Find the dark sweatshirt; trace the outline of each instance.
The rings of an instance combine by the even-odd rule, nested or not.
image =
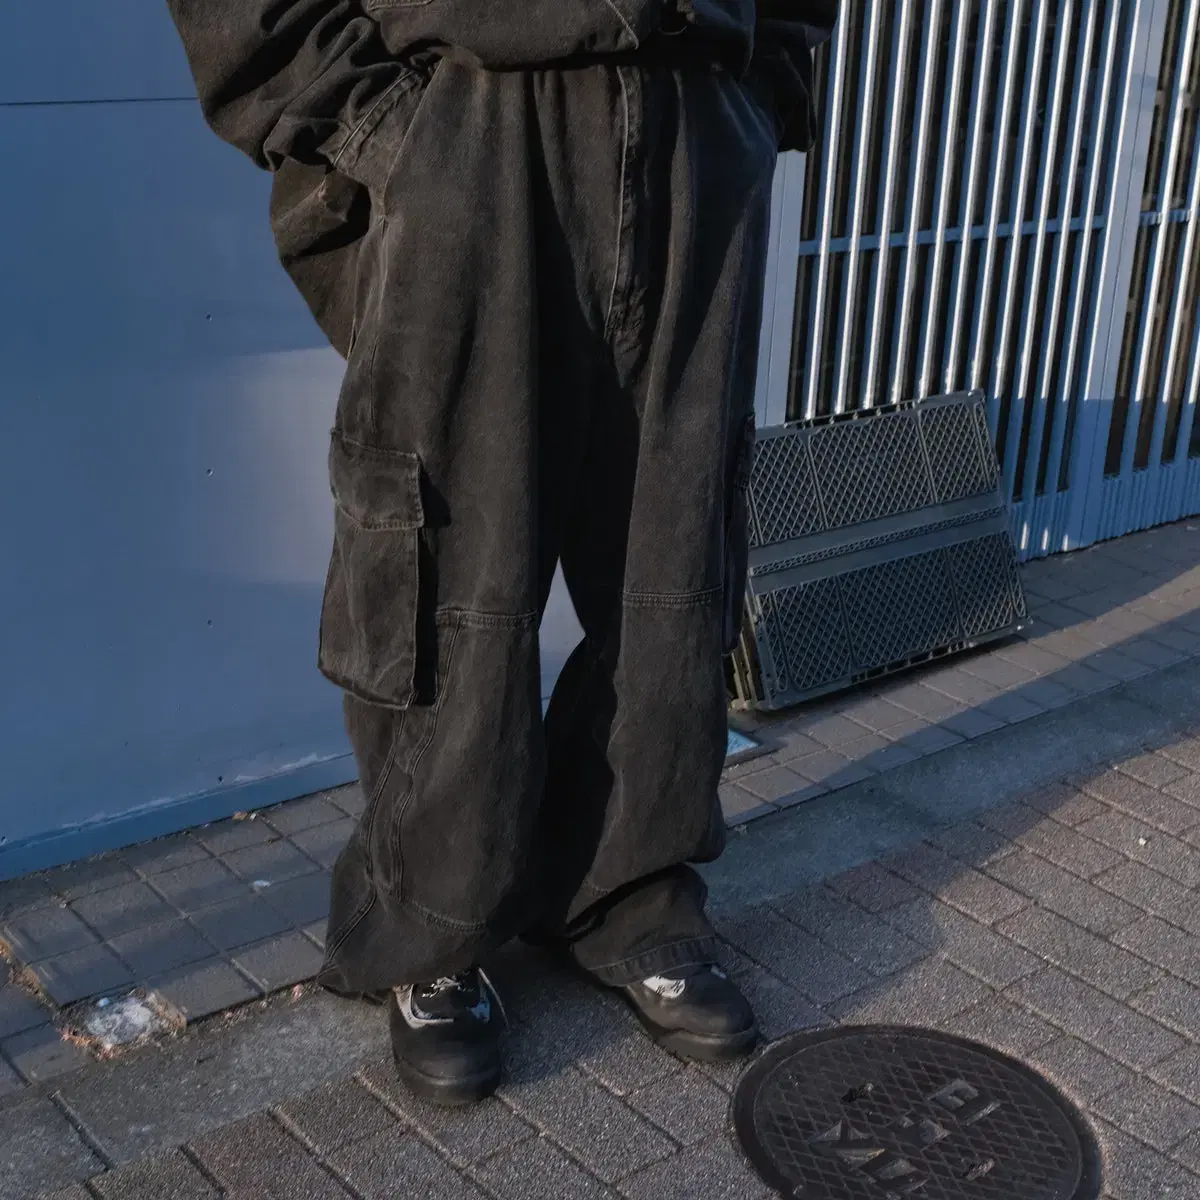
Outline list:
[[[243,150],[260,166],[275,170],[288,159],[313,166],[332,163],[361,120],[417,54],[431,51],[465,57],[489,69],[529,69],[643,51],[669,30],[712,42],[740,74],[756,71],[771,90],[783,121],[782,149],[807,149],[814,134],[811,88],[811,50],[833,27],[838,0],[730,0],[167,0],[191,65],[205,118],[222,138]]]

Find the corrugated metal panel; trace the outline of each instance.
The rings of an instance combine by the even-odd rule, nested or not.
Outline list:
[[[769,291],[794,324],[786,409],[781,395],[779,322],[772,332],[770,382],[761,374],[760,414],[810,419],[963,389],[984,391],[1021,554],[1041,555],[1199,510],[1200,496],[1188,458],[1200,452],[1200,432],[1194,420],[1200,374],[1200,237],[1200,2],[1187,0],[866,0],[850,9],[815,65],[826,131],[806,170],[781,177],[775,211],[798,210],[799,241],[780,238]]]

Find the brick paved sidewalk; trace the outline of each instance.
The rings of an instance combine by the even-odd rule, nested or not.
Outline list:
[[[729,965],[753,996],[769,1036],[834,1022],[894,1021],[940,1027],[991,1043],[1037,1066],[1074,1097],[1098,1128],[1107,1155],[1106,1195],[1115,1200],[1200,1200],[1200,672],[1187,662],[746,826],[708,875]],[[468,1112],[438,1112],[410,1101],[393,1083],[379,1011],[299,989],[162,1042],[13,1093],[0,1103],[0,1200],[45,1193],[63,1200],[217,1197],[390,1198],[757,1200],[768,1195],[728,1140],[727,1106],[736,1070],[683,1067],[648,1044],[619,1005],[521,948],[495,965],[511,1009],[510,1075],[498,1098]]]

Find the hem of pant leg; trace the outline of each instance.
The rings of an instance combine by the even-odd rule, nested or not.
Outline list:
[[[617,988],[624,987],[664,971],[691,966],[700,966],[717,961],[720,941],[715,935],[704,935],[670,943],[620,960],[601,965],[593,965],[576,958],[580,966],[603,985]]]

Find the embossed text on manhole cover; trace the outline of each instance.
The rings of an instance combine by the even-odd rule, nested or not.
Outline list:
[[[1100,1156],[1094,1136],[1077,1110],[1047,1081],[1022,1064],[982,1045],[932,1031],[878,1025],[794,1035],[776,1044],[751,1066],[737,1087],[733,1111],[735,1132],[756,1170],[779,1194],[801,1200],[1096,1200],[1101,1190]]]

